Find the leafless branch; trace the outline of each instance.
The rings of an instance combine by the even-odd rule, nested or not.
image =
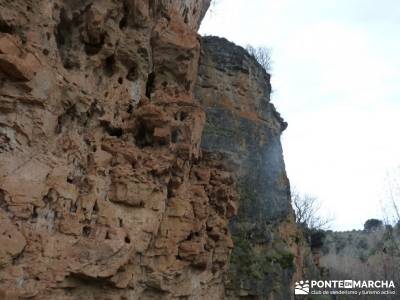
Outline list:
[[[254,47],[250,45],[246,45],[246,49],[250,55],[254,57],[259,63],[267,72],[271,70],[272,61],[271,58],[271,49],[266,47]]]
[[[302,224],[311,229],[326,229],[333,221],[333,217],[323,217],[320,213],[321,205],[318,198],[312,196],[307,194],[301,194],[296,191],[292,191],[292,200],[293,206],[295,213],[295,219],[298,224]]]

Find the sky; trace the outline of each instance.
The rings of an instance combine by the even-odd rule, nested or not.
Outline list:
[[[388,173],[400,165],[400,0],[216,0],[207,14],[200,29],[200,34],[222,36],[240,45],[264,46],[271,48],[272,64],[272,101],[289,125],[282,138],[287,172],[292,185],[301,192],[317,196],[322,205],[321,214],[335,217],[331,229],[338,230],[362,229],[364,222],[370,218],[382,218],[382,205],[387,199],[385,191]]]

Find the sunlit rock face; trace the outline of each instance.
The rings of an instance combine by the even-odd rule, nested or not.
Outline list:
[[[226,282],[226,296],[233,299],[244,297],[251,299],[280,299],[285,300],[293,298],[293,292],[290,287],[294,278],[302,277],[302,267],[310,257],[302,234],[294,223],[290,201],[290,189],[285,170],[280,139],[281,133],[287,126],[270,102],[271,87],[269,74],[242,48],[224,39],[213,37],[204,37],[202,41],[202,54],[200,59],[199,76],[196,87],[195,93],[206,113],[206,121],[201,145],[204,153],[217,153],[221,162],[225,162],[236,175],[236,182],[239,194],[238,213],[229,223],[234,242],[234,247]]]
[[[223,167],[201,157],[200,145],[205,116],[203,110],[192,94],[197,75],[200,44],[196,31],[209,4],[209,0],[167,1],[16,1],[0,0],[0,299],[70,300],[75,299],[221,299],[225,296],[222,276],[227,268],[232,241],[228,233],[228,219],[234,212],[235,191],[233,181]],[[217,191],[217,187],[225,189],[223,193]]]

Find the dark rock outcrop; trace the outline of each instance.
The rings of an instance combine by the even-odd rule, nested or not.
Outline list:
[[[202,41],[202,52],[195,94],[206,111],[206,121],[202,141],[202,149],[207,153],[218,153],[221,160],[226,162],[236,175],[239,197],[238,215],[231,219],[230,227],[234,242],[234,247],[231,259],[230,269],[226,284],[228,298],[248,297],[256,299],[290,299],[294,296],[290,287],[294,278],[301,278],[304,261],[311,258],[302,233],[294,222],[290,199],[290,188],[285,169],[280,138],[281,133],[287,126],[270,102],[270,76],[246,50],[224,39],[213,37],[205,37]]]
[[[224,39],[205,37],[203,41],[201,62],[199,70],[199,78],[197,82],[196,95],[206,111],[207,116],[202,141],[202,148],[208,152],[217,151],[226,153],[230,158],[238,163],[238,170],[242,187],[255,196],[250,203],[241,203],[240,215],[256,220],[260,220],[259,225],[265,221],[272,222],[284,219],[291,211],[289,182],[286,175],[280,140],[281,133],[287,126],[270,102],[270,77],[254,58],[243,49]]]

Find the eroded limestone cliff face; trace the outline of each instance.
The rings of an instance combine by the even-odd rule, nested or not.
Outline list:
[[[204,111],[194,99],[192,91],[196,80],[200,45],[196,30],[209,4],[208,0],[198,1],[12,1],[2,0],[0,4],[0,155],[0,299],[175,299],[189,297],[193,299],[222,299],[224,291],[221,280],[232,244],[227,227],[228,218],[233,212],[235,194],[229,175],[219,166],[200,157],[200,142],[204,119]],[[216,192],[216,186],[225,188],[225,193]],[[222,211],[217,204],[228,207]]]
[[[245,297],[283,299],[290,293],[289,285],[302,268],[301,238],[292,220],[289,199],[289,186],[285,173],[279,135],[286,126],[269,101],[269,75],[242,49],[220,39],[204,39],[200,70],[199,63],[201,45],[197,30],[209,4],[209,0],[91,1],[87,0],[0,0],[0,299],[69,300],[81,299],[112,300],[145,299],[217,299]]]

